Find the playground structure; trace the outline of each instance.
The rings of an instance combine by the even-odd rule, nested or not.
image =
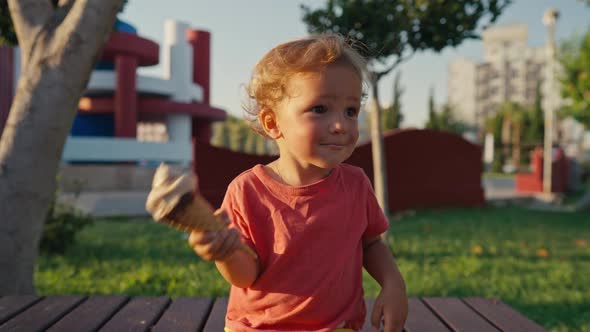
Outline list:
[[[145,201],[155,166],[161,162],[174,163],[191,169],[200,177],[199,186],[204,196],[215,206],[219,206],[229,182],[240,173],[257,164],[266,164],[277,157],[250,155],[210,146],[211,123],[226,119],[225,111],[209,106],[210,84],[210,32],[190,29],[186,24],[168,20],[164,26],[165,36],[162,47],[164,74],[161,78],[141,75],[136,72],[139,67],[158,64],[160,47],[154,42],[139,36],[132,30],[113,32],[104,49],[100,62],[92,73],[85,94],[80,100],[77,114],[63,151],[60,184],[63,192],[85,192],[87,201],[87,206],[102,207],[103,215],[145,215]],[[388,170],[389,209],[395,211],[417,208],[482,206],[485,202],[481,179],[482,166],[481,147],[453,134],[429,130],[398,130],[384,134],[384,141]],[[19,49],[2,47],[0,54],[0,132],[6,120],[20,71]],[[374,178],[370,142],[358,146],[347,162],[362,168],[369,178]]]
[[[113,32],[103,51],[101,62],[92,73],[84,96],[79,103],[79,108],[70,135],[65,143],[62,159],[64,163],[152,163],[167,162],[190,166],[193,160],[193,140],[208,142],[211,136],[211,124],[215,121],[223,121],[226,117],[225,111],[209,106],[210,84],[210,32],[192,29],[186,24],[170,20],[164,25],[163,58],[164,78],[146,76],[136,73],[139,67],[159,64],[159,45],[134,33],[133,28]],[[0,90],[0,133],[6,122],[15,87],[20,74],[20,53],[18,48],[3,47],[0,51],[0,70],[2,74]]]

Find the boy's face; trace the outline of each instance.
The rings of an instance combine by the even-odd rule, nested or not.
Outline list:
[[[361,104],[362,82],[357,72],[351,66],[331,64],[322,71],[317,73],[296,75],[291,78],[287,86],[287,95],[275,110],[278,129],[281,134],[277,141],[282,158],[291,159],[302,167],[314,166],[323,169],[332,168],[347,159],[353,152],[359,135],[358,128],[358,114]]]

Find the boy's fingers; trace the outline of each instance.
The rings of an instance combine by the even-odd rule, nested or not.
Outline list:
[[[382,314],[382,305],[378,300],[374,305],[374,306],[371,317],[371,322],[374,329],[374,330],[378,331],[380,327]]]
[[[219,218],[224,222],[224,225],[229,225],[230,221],[229,220],[229,216],[227,212],[224,208],[220,208],[214,212],[214,215]]]
[[[193,231],[189,236],[189,244],[192,248],[193,247],[197,245],[202,245],[210,243],[214,238],[214,234],[211,232],[201,232]]]
[[[216,216],[219,216],[221,214],[225,211],[223,208],[220,208],[216,210],[212,213]]]
[[[221,249],[217,257],[215,258],[218,260],[223,260],[229,257],[237,248],[240,242],[240,237],[237,231],[233,230],[234,231],[229,231],[227,236]]]
[[[192,231],[189,236],[189,237],[188,241],[190,246],[193,247],[202,241],[203,236],[204,236],[203,232],[198,232]]]
[[[384,328],[383,331],[386,332],[398,332],[394,330],[394,326],[392,320],[388,317],[389,318],[385,318],[383,324]]]
[[[216,259],[219,253],[223,246],[227,232],[226,230],[221,230],[217,232],[215,232],[215,237],[213,241],[210,244],[208,251],[212,259]]]

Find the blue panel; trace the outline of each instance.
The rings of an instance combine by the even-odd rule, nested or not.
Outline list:
[[[89,136],[112,137],[114,136],[114,114],[77,114],[74,120],[71,132],[71,136]]]
[[[115,25],[115,30],[118,31],[130,33],[135,34],[137,34],[137,29],[132,25],[117,18]]]

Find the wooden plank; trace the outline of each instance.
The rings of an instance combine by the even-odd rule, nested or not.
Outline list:
[[[38,302],[12,319],[0,326],[0,331],[4,332],[5,331],[16,332],[41,331],[46,329],[62,317],[81,302],[85,298],[82,296],[50,296]]]
[[[405,326],[405,331],[410,332],[418,332],[422,331],[437,332],[447,332],[451,330],[445,325],[441,321],[420,299],[414,298],[409,298],[409,311]]]
[[[148,331],[161,315],[170,302],[170,297],[136,297],[131,300],[112,317],[99,331]]]
[[[213,302],[213,298],[176,298],[167,309],[163,315],[151,331],[154,332],[179,332],[200,331],[203,327],[212,308]]]
[[[500,331],[483,318],[474,310],[459,299],[457,298],[424,298],[424,303],[439,317],[443,320],[445,324],[455,331],[467,331],[490,332]]]
[[[467,304],[478,312],[498,328],[503,331],[541,332],[546,330],[542,327],[510,307],[501,301],[496,299],[476,298],[466,298],[464,300]]]
[[[74,309],[47,330],[49,332],[65,332],[70,331],[75,332],[96,331],[118,311],[129,298],[126,296],[92,296]]]
[[[225,323],[225,318],[227,310],[228,298],[224,297],[225,298],[217,298],[214,303],[211,311],[208,318],[205,326],[202,332],[217,332],[224,331]]]
[[[0,325],[15,316],[19,313],[35,303],[41,299],[41,298],[32,295],[30,296],[7,296],[0,298]]]

